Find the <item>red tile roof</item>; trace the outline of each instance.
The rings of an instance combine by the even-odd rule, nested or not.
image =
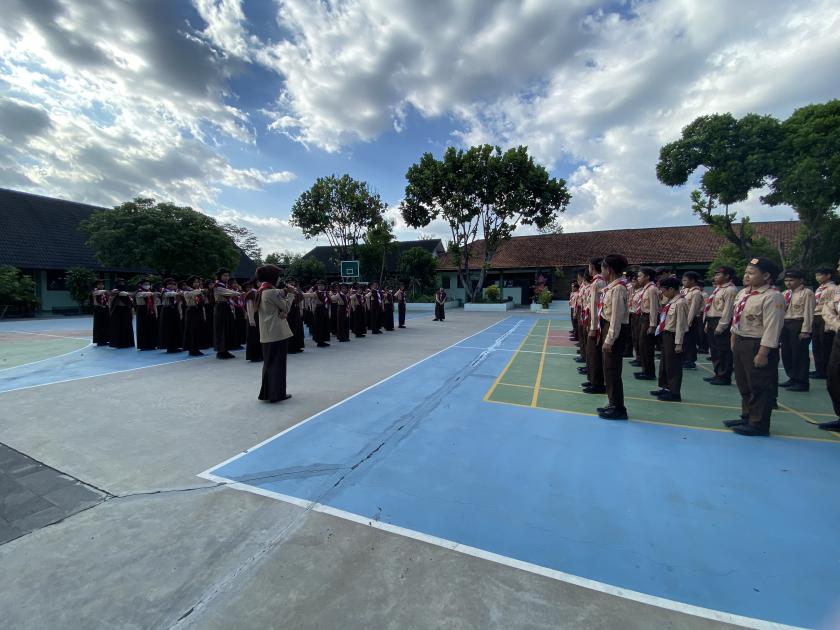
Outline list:
[[[667,264],[710,263],[725,240],[714,234],[707,225],[627,229],[513,237],[502,244],[491,261],[491,269],[562,267],[585,265],[590,257],[616,253],[625,254],[631,264],[663,265]],[[799,221],[753,222],[756,233],[767,238],[773,244],[783,243],[786,251],[790,251]],[[474,246],[470,264],[471,269],[480,269],[485,242],[479,239]],[[438,258],[438,270],[445,271],[457,270],[447,254]]]

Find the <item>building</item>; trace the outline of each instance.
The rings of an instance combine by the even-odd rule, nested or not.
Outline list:
[[[416,247],[424,248],[437,258],[445,254],[445,249],[440,239],[424,239],[426,240],[400,241],[394,243],[394,249],[386,255],[384,275],[392,277],[398,273],[398,267],[400,256],[409,249]],[[334,249],[330,246],[317,246],[305,254],[305,257],[311,257],[316,259],[324,265],[327,280],[341,280],[340,270],[335,259]],[[369,276],[368,270],[362,269],[361,273],[363,278]],[[373,275],[378,276],[378,270]]]
[[[121,269],[103,266],[86,243],[86,236],[79,228],[79,224],[93,213],[106,208],[0,188],[0,265],[12,265],[34,279],[41,312],[75,311],[79,306],[64,288],[64,276],[68,268],[79,266],[90,269],[106,279],[106,287],[110,288],[117,276],[129,277],[136,274],[149,273],[148,269]],[[235,273],[235,277],[244,279],[253,277],[256,268],[254,263],[241,251],[240,260]]]
[[[501,284],[504,298],[509,297],[518,304],[529,304],[534,288],[542,275],[548,287],[561,297],[567,297],[576,269],[587,264],[590,258],[614,252],[624,254],[632,265],[671,267],[678,273],[690,270],[699,271],[703,276],[725,240],[704,224],[691,226],[627,229],[514,237],[501,245],[492,259],[485,284]],[[799,221],[753,222],[756,232],[784,251],[789,251],[799,226]],[[464,300],[465,292],[458,278],[457,268],[445,254],[438,262],[439,280],[452,298]],[[483,241],[477,241],[471,257],[470,269],[481,269],[483,255]]]

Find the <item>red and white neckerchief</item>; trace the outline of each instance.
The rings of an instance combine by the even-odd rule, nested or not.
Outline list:
[[[678,295],[668,302],[661,308],[659,316],[659,322],[655,332],[655,336],[660,335],[665,329],[667,318],[668,313],[672,305],[680,298],[686,296]]]
[[[745,296],[741,299],[736,307],[733,320],[733,326],[738,326],[739,323],[747,302],[749,298],[760,293],[760,291],[753,289],[753,290],[745,294]]]
[[[834,284],[833,282],[828,282],[823,284],[818,287],[815,293],[815,298],[817,303],[819,303],[821,297],[825,290],[826,289]]]
[[[727,282],[726,284],[717,286],[712,292],[706,301],[703,312],[703,320],[705,321],[707,314],[713,305],[714,299],[717,294],[720,290],[728,287],[734,284],[731,282]]]
[[[792,292],[791,290],[788,290],[784,291],[784,297],[786,305],[786,307],[789,307],[791,303],[792,297]]]
[[[607,295],[607,293],[618,285],[627,286],[628,282],[625,278],[621,277],[613,281],[608,285],[604,289],[600,294],[597,309],[597,327],[596,329],[599,336],[600,334],[600,320],[603,314],[603,311]]]
[[[644,297],[649,287],[654,284],[652,281],[648,281],[642,289],[641,288],[640,295],[638,301],[636,305],[635,313],[637,316],[642,314],[642,309]]]

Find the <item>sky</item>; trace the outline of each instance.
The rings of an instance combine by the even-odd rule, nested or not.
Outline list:
[[[368,182],[388,205],[400,240],[448,236],[449,228],[439,220],[418,231],[407,226],[399,215],[407,168],[428,151],[439,157],[446,148],[491,143],[505,148],[522,145],[569,188],[573,199],[560,221],[565,231],[694,224],[689,195],[698,174],[684,187],[669,188],[656,181],[655,168],[660,146],[678,138],[682,128],[700,114],[757,112],[785,118],[798,107],[840,97],[840,4],[835,0],[646,0],[622,2],[575,0],[51,0],[0,0],[0,186],[110,207],[140,195],[187,205],[254,230],[264,251],[305,251],[322,241],[307,240],[289,221],[291,205],[320,176],[345,173]],[[762,206],[758,191],[736,209],[754,220],[795,219],[792,208]]]

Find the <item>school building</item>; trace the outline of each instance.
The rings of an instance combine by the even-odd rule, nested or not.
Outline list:
[[[531,304],[534,287],[542,282],[560,299],[567,299],[578,268],[586,265],[591,257],[615,253],[624,254],[631,265],[656,267],[663,266],[674,269],[678,275],[689,270],[697,271],[703,276],[725,240],[716,234],[706,225],[626,229],[513,237],[501,245],[491,261],[484,287],[496,284],[502,288],[503,299],[510,299],[516,304]],[[765,237],[782,251],[790,251],[799,225],[799,221],[752,222],[757,235]],[[439,283],[453,299],[465,300],[465,292],[452,259],[446,253],[438,259]],[[471,255],[470,267],[476,279],[483,263],[484,241],[477,241]]]
[[[79,307],[64,287],[64,277],[67,270],[76,266],[88,268],[106,280],[106,288],[111,288],[117,276],[128,278],[136,274],[149,273],[149,269],[132,269],[116,268],[103,265],[86,244],[87,237],[79,228],[79,224],[92,214],[107,209],[101,207],[0,188],[0,265],[12,265],[34,279],[41,313],[75,312]],[[253,277],[256,266],[244,253],[240,252],[240,260],[235,271],[235,277],[245,279]]]

